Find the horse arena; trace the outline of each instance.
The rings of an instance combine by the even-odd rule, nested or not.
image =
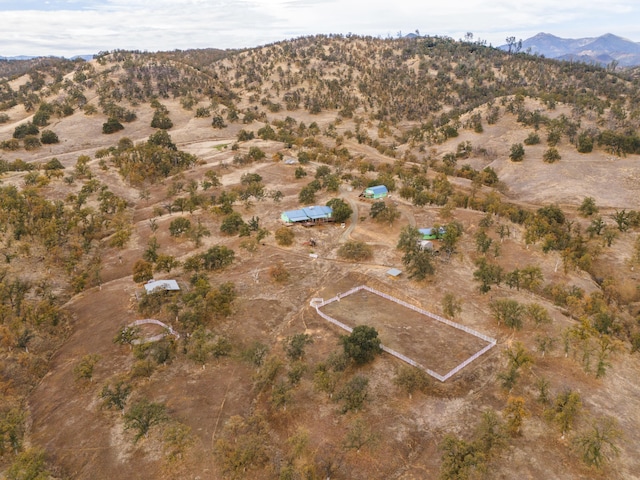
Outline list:
[[[495,346],[496,340],[472,329],[434,314],[387,294],[381,292],[367,286],[361,285],[327,300],[317,298],[311,299],[311,305],[322,318],[349,332],[356,326],[367,325],[376,328],[383,345],[383,350],[412,365],[422,369],[435,378],[443,382]]]

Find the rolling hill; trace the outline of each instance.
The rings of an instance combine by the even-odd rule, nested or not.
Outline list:
[[[477,43],[432,37],[386,39],[322,34],[245,50],[206,49],[164,52],[112,51],[89,61],[50,59],[0,69],[0,245],[0,474],[9,478],[150,478],[361,479],[476,478],[638,478],[640,388],[634,380],[640,370],[640,135],[639,91],[633,72],[504,51]],[[352,336],[320,315],[315,305],[361,286],[368,286],[322,310],[350,327],[372,327],[382,344],[419,364],[417,368],[376,348],[369,329]],[[328,203],[341,218],[337,223],[283,225],[282,212]],[[487,337],[497,344],[442,383],[427,371],[445,373],[484,347]],[[429,251],[418,248],[422,227],[444,232]],[[144,285],[150,280],[176,280],[179,290],[146,292]],[[541,38],[540,44],[560,55],[569,54],[572,42]],[[379,202],[358,195],[373,185],[385,185],[391,195]],[[457,329],[419,313],[425,310],[464,327]]]

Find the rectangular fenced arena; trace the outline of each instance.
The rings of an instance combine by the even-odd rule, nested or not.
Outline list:
[[[429,312],[404,301],[364,285],[360,285],[327,300],[318,297],[311,300],[311,305],[321,317],[333,324],[349,332],[356,326],[365,324],[376,328],[383,342],[382,348],[386,352],[424,371],[441,382],[445,381],[496,345],[496,340],[477,331]]]

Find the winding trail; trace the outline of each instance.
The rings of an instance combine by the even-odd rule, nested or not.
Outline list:
[[[353,198],[347,196],[341,195],[349,204],[352,210],[352,214],[350,224],[345,230],[340,237],[340,241],[344,242],[349,240],[353,231],[356,227],[358,222],[358,206],[356,202]]]

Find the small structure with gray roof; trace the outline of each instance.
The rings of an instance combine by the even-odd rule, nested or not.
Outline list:
[[[152,292],[161,290],[164,291],[179,291],[180,288],[176,280],[149,280],[144,286],[147,293],[152,293]]]

